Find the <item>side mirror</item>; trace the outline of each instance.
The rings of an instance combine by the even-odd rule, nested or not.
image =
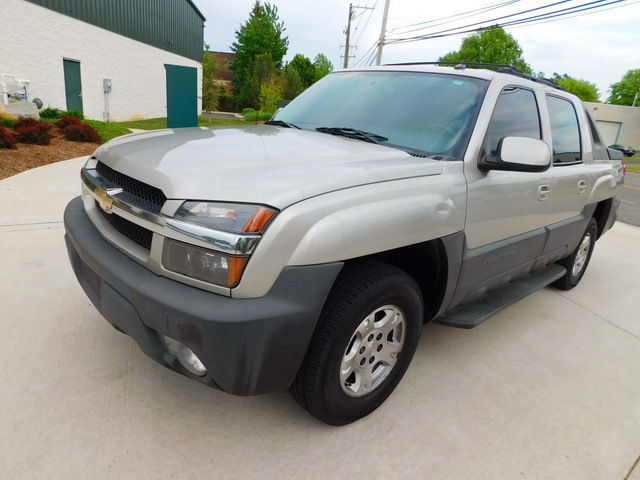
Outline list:
[[[547,170],[551,164],[552,153],[549,146],[542,140],[525,137],[517,137],[504,137],[499,141],[496,155],[485,155],[479,161],[479,169],[483,171],[496,170],[518,171],[525,172],[542,172]]]

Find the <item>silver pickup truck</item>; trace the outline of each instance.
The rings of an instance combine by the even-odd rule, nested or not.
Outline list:
[[[82,195],[69,203],[64,214],[68,252],[78,280],[97,309],[117,329],[133,338],[150,358],[181,374],[234,395],[254,395],[288,387],[299,403],[320,420],[333,425],[347,424],[372,412],[391,394],[410,364],[424,323],[432,321],[463,328],[472,327],[519,299],[550,284],[563,290],[575,287],[584,274],[596,242],[615,222],[622,168],[619,152],[607,151],[578,98],[541,79],[531,78],[510,67],[494,69],[407,64],[334,72],[315,84],[262,126],[161,130],[120,137],[98,148],[81,171]]]

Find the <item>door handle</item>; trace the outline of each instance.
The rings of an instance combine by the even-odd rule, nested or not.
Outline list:
[[[539,201],[543,201],[548,199],[551,191],[551,189],[549,185],[540,185],[538,188],[538,199]]]
[[[587,182],[584,180],[580,180],[578,183],[577,191],[579,195],[585,192],[587,188]]]

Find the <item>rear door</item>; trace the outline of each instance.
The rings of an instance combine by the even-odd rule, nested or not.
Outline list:
[[[553,164],[550,170],[551,175],[548,224],[552,224],[573,218],[579,215],[585,206],[589,190],[588,177],[583,161],[582,142],[576,106],[569,99],[547,93],[545,97],[549,117],[553,154]]]

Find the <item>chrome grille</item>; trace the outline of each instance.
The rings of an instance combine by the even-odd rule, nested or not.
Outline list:
[[[153,234],[153,231],[147,229],[113,213],[109,214],[104,211],[96,200],[96,208],[104,219],[117,231],[145,249],[150,251]]]
[[[149,211],[155,213],[160,213],[162,207],[167,199],[161,190],[112,169],[102,162],[97,162],[96,169],[101,177],[114,187],[119,187],[123,189],[122,198],[126,201],[127,199]]]

